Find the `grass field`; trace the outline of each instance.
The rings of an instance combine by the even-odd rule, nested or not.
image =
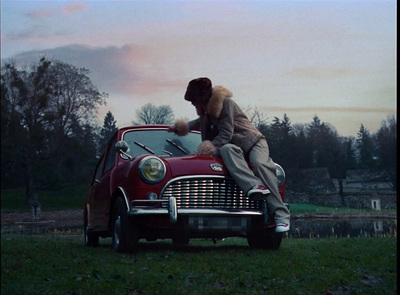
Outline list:
[[[210,240],[194,240],[188,248],[174,249],[170,241],[142,243],[138,254],[119,254],[112,251],[110,245],[105,244],[97,248],[85,248],[81,237],[65,236],[36,236],[2,235],[1,240],[2,253],[1,266],[1,294],[193,294],[342,294],[396,294],[397,282],[397,238],[332,238],[312,240],[308,239],[284,239],[281,248],[274,252],[249,249],[245,239],[227,239],[214,245]]]
[[[141,242],[139,252],[135,254],[117,254],[111,248],[111,239],[104,239],[98,248],[87,248],[83,246],[82,232],[55,232],[44,235],[19,235],[1,234],[1,294],[63,294],[67,295],[88,294],[244,294],[319,294],[338,295],[361,294],[397,294],[397,239],[392,237],[360,238],[284,239],[279,250],[274,252],[249,249],[246,239],[226,239],[215,244],[210,240],[192,240],[188,248],[174,248],[170,240],[155,242]],[[87,190],[86,186],[70,187],[57,191],[44,191],[39,193],[39,199],[42,204],[42,210],[73,209],[81,209]],[[1,211],[28,211],[23,190],[1,191]],[[351,211],[362,211],[349,208],[324,207],[310,204],[290,204],[292,214],[308,212]]]
[[[88,191],[88,185],[69,185],[62,189],[53,191],[45,190],[38,192],[38,198],[42,206],[42,210],[50,210],[73,209],[81,209],[84,203],[85,197]],[[20,211],[29,211],[30,207],[26,203],[26,198],[24,189],[15,189],[11,190],[1,190],[1,212]]]

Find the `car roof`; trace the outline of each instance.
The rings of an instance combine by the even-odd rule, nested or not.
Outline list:
[[[160,128],[164,129],[169,127],[169,125],[161,124],[150,124],[148,125],[138,125],[126,126],[118,129],[119,131],[123,131],[135,129],[149,129]]]

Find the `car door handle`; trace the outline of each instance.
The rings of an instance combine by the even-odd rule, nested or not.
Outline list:
[[[96,179],[93,181],[96,183],[100,183],[100,180]]]

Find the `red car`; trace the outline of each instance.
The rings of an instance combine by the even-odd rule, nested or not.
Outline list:
[[[97,164],[84,207],[85,245],[90,246],[98,246],[99,237],[112,237],[112,246],[117,252],[137,251],[140,239],[151,241],[158,239],[171,239],[174,244],[187,245],[190,238],[208,238],[217,239],[229,237],[247,237],[249,246],[275,250],[279,248],[282,238],[282,233],[275,233],[273,218],[269,218],[268,210],[264,201],[251,201],[231,178],[220,157],[210,156],[201,156],[195,153],[201,141],[200,132],[191,132],[186,136],[181,137],[167,131],[168,125],[144,125],[119,129],[110,141],[104,153]],[[284,200],[285,176],[283,169],[277,164],[277,180],[282,200]]]

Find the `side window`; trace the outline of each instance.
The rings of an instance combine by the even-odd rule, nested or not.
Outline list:
[[[105,172],[109,171],[115,164],[116,154],[114,147],[116,143],[116,139],[112,141],[108,148],[107,153],[105,160],[105,164],[104,171]]]

